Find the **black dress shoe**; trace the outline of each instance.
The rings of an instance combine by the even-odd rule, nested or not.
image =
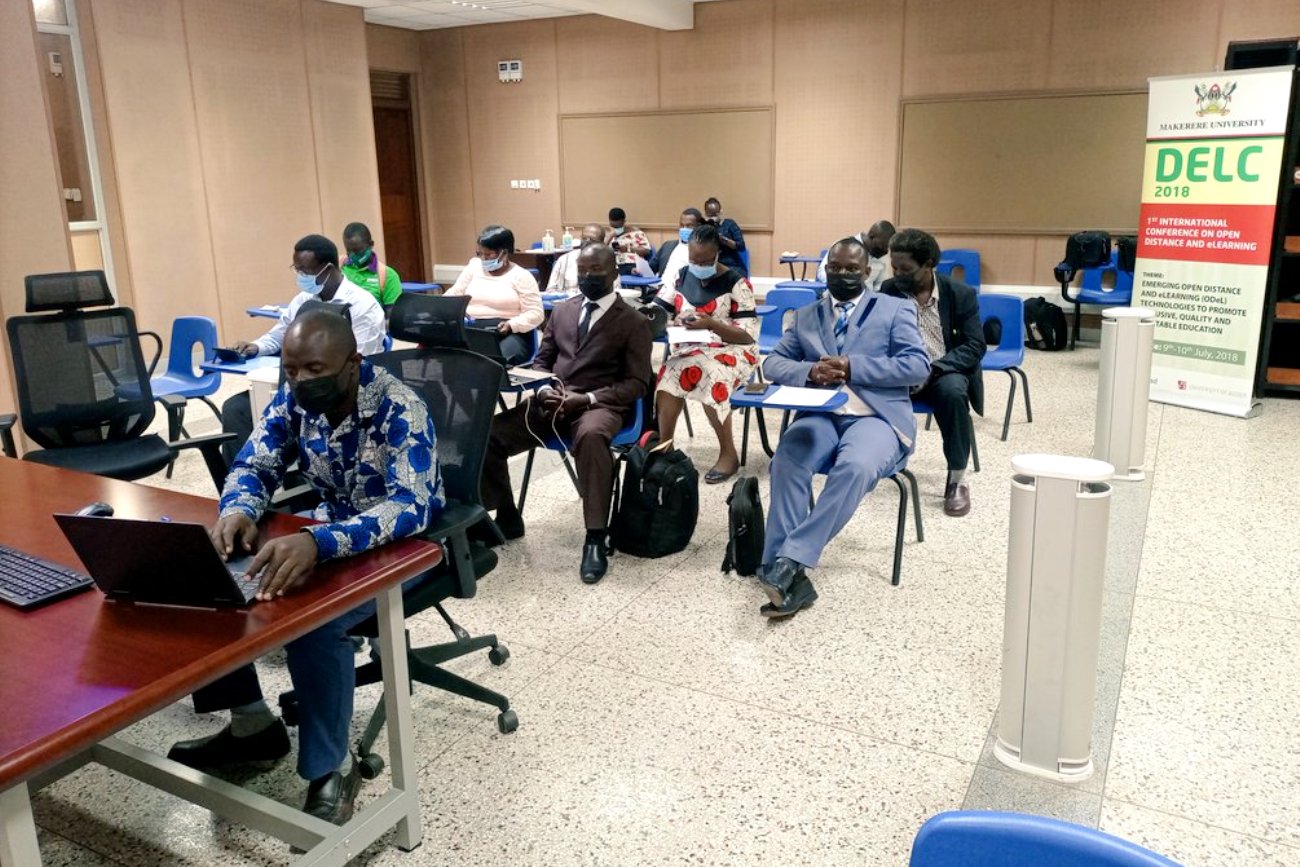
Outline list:
[[[525,537],[525,526],[521,514],[517,511],[506,513],[499,509],[495,521],[505,539],[509,541]]]
[[[583,583],[594,584],[600,581],[607,572],[608,560],[603,542],[589,542],[584,545],[580,568],[580,577]]]
[[[353,815],[356,798],[361,786],[362,780],[358,766],[354,759],[349,771],[346,775],[336,771],[310,783],[308,789],[303,811],[313,816],[338,825],[346,823]]]
[[[765,604],[760,609],[760,614],[765,617],[772,618],[781,618],[790,616],[803,608],[811,606],[818,597],[817,593],[810,579],[804,574],[799,581],[794,583],[778,604]]]
[[[168,758],[181,764],[198,769],[217,769],[243,765],[249,765],[269,767],[289,753],[291,748],[285,725],[282,720],[276,719],[273,723],[255,734],[242,737],[233,736],[229,724],[217,733],[206,737],[174,744],[167,754]]]
[[[767,594],[773,605],[779,606],[789,590],[799,577],[804,575],[804,567],[791,559],[784,557],[777,557],[771,565],[759,570],[758,579],[762,588]]]

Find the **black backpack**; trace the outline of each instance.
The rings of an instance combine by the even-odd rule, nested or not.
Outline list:
[[[1067,238],[1065,258],[1054,270],[1057,280],[1063,287],[1068,285],[1079,270],[1101,267],[1110,264],[1112,247],[1110,234],[1104,231],[1090,230],[1076,233]]]
[[[727,500],[729,511],[729,534],[722,570],[727,573],[734,571],[740,576],[755,576],[761,564],[765,539],[764,515],[760,497],[757,477],[742,477],[736,481]]]
[[[1040,296],[1035,298],[1027,299],[1024,303],[1024,314],[1026,330],[1026,347],[1047,351],[1060,351],[1068,345],[1069,331],[1064,313],[1060,307]]]
[[[675,448],[653,452],[650,445],[640,445],[629,450],[620,498],[610,530],[612,546],[619,551],[639,557],[658,558],[682,551],[690,541],[697,523],[699,506],[698,473],[687,455]]]
[[[1131,273],[1135,270],[1137,247],[1137,236],[1125,235],[1116,237],[1115,243],[1118,270]]]

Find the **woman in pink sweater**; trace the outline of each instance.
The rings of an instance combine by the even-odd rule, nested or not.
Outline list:
[[[491,224],[480,233],[477,243],[477,256],[471,260],[446,295],[450,296],[467,295],[471,298],[467,311],[477,327],[495,329],[502,353],[509,365],[525,363],[531,358],[533,350],[532,332],[543,324],[544,312],[536,279],[529,271],[511,261],[515,240],[511,229]]]

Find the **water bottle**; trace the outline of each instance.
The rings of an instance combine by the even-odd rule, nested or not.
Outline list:
[[[572,248],[573,244],[573,236],[571,227],[566,226],[562,238],[562,247],[567,250]]]
[[[542,239],[542,251],[548,253],[554,252],[555,246],[554,237],[551,230],[547,228]]]

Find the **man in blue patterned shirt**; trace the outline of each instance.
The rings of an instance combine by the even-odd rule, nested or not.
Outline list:
[[[444,507],[433,424],[420,397],[394,377],[362,360],[348,321],[332,311],[312,310],[295,319],[285,336],[282,365],[286,380],[230,469],[220,501],[220,518],[211,533],[215,546],[228,558],[256,549],[257,523],[283,479],[288,462],[296,452],[296,466],[322,499],[313,516],[321,522],[262,545],[248,572],[261,578],[258,600],[280,597],[307,583],[317,562],[353,555],[425,530]],[[287,662],[298,700],[300,724],[298,771],[309,783],[304,811],[340,825],[351,816],[361,777],[347,746],[355,685],[353,647],[346,630],[375,613],[372,601],[286,645]],[[290,750],[286,727],[267,708],[252,664],[195,692],[196,712],[232,709],[231,723],[215,735],[174,745],[168,757],[195,768],[274,763]]]

